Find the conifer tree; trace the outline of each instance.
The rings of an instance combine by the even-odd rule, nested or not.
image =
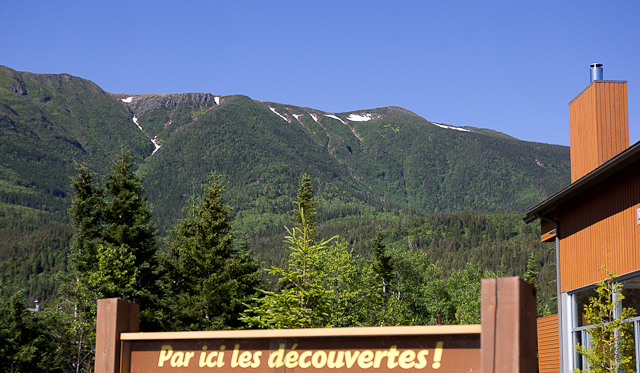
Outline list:
[[[524,281],[530,284],[535,286],[537,290],[537,287],[536,280],[538,275],[538,271],[536,271],[537,267],[535,261],[535,257],[533,253],[533,251],[529,256],[527,264],[526,271],[523,277]]]
[[[130,154],[123,150],[118,159],[112,166],[112,172],[104,178],[105,189],[93,184],[93,175],[84,167],[79,168],[77,177],[73,180],[74,196],[70,213],[75,231],[72,243],[72,261],[73,273],[66,276],[64,289],[77,289],[64,294],[67,301],[78,304],[87,301],[87,297],[120,297],[141,305],[141,328],[149,330],[159,290],[159,262],[157,254],[156,229],[148,209],[141,177],[134,172]],[[95,316],[94,311],[89,307],[88,321]]]
[[[523,276],[524,281],[534,286],[536,290],[537,312],[537,316],[540,317],[546,316],[551,314],[549,306],[541,299],[539,285],[537,279],[539,273],[537,270],[537,266],[534,253],[532,252],[529,256],[527,264],[526,271]]]
[[[382,284],[382,293],[386,295],[391,290],[389,287],[394,277],[393,268],[394,265],[392,256],[387,252],[386,247],[382,241],[384,237],[379,230],[372,241],[372,246],[374,250],[374,256],[375,260],[373,264],[373,269],[380,280]]]
[[[260,265],[251,256],[246,246],[239,251],[234,248],[235,237],[232,231],[232,210],[223,200],[224,186],[220,184],[220,177],[213,172],[201,198],[193,199],[186,209],[187,217],[179,222],[168,243],[171,253],[165,260],[165,266],[170,280],[168,296],[171,300],[169,314],[173,315],[169,323],[172,328],[180,330],[207,330],[237,328],[243,325],[237,318],[244,308],[243,303],[249,302],[251,298],[256,296],[257,288],[263,287],[259,273]]]
[[[11,372],[63,371],[65,367],[60,360],[54,344],[43,328],[38,315],[29,311],[25,306],[25,295],[20,291],[7,298],[0,296],[0,371]]]
[[[74,195],[69,213],[75,233],[72,239],[71,245],[72,259],[72,266],[77,270],[83,272],[94,271],[97,267],[97,247],[103,234],[103,217],[102,212],[105,203],[104,198],[105,193],[103,189],[94,185],[93,179],[94,175],[88,171],[87,167],[83,165],[78,168],[78,175],[73,179],[72,184]]]
[[[317,238],[316,231],[317,225],[316,227],[315,207],[317,206],[317,202],[314,198],[311,179],[309,175],[305,173],[302,176],[299,186],[297,196],[297,201],[293,202],[296,206],[293,211],[294,221],[294,225],[299,231],[303,231],[303,225],[307,225],[309,239],[313,241]]]
[[[302,229],[294,228],[290,230],[285,227],[287,234],[285,242],[290,252],[288,263],[285,267],[272,267],[268,272],[273,275],[279,277],[278,283],[280,287],[280,292],[263,291],[265,297],[253,300],[257,303],[247,309],[242,320],[253,327],[278,329],[287,328],[302,328],[327,326],[325,322],[330,315],[331,296],[330,291],[318,283],[318,268],[320,264],[320,253],[325,250],[330,242],[336,237],[316,243],[310,239],[310,229],[304,218],[304,211],[300,211]]]
[[[156,238],[157,231],[150,212],[147,207],[147,203],[141,177],[134,172],[129,152],[122,151],[118,159],[112,166],[112,172],[105,177],[104,184],[109,198],[103,210],[104,222],[104,228],[103,241],[116,247],[124,246],[135,258],[134,263],[139,272],[135,287],[139,290],[154,285],[155,278],[154,274],[158,269],[157,245]]]

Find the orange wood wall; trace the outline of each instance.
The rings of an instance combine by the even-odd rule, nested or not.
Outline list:
[[[572,183],[599,166],[607,160],[629,147],[627,104],[627,82],[595,81],[570,103],[570,118],[571,144],[570,148]]]
[[[561,291],[563,292],[598,282],[608,277],[606,271],[598,269],[605,265],[620,275],[640,269],[640,227],[637,223],[636,209],[640,207],[640,160],[627,167],[585,193],[575,198],[571,202],[558,207],[560,250]]]
[[[558,326],[558,314],[537,318],[538,353],[539,369],[539,373],[546,373],[559,372],[559,349]]]

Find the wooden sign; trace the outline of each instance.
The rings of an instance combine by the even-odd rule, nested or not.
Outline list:
[[[536,321],[535,290],[521,278],[510,278],[482,280],[482,325],[341,328],[140,333],[137,332],[139,309],[137,305],[117,299],[98,299],[98,310],[95,373],[147,372],[278,373],[334,373],[501,372],[536,372]]]
[[[316,373],[333,372],[354,373],[391,371],[402,372],[457,372],[480,368],[480,326],[467,326],[356,328],[312,329],[273,331],[266,330],[254,331],[235,331],[184,333],[149,333],[153,339],[139,333],[125,333],[120,336],[130,352],[130,359],[123,368],[130,372],[147,372],[151,366],[156,372],[204,372],[299,373]]]

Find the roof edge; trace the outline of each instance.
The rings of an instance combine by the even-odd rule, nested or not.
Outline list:
[[[589,189],[600,182],[607,177],[617,172],[631,163],[640,159],[640,140],[628,148],[608,160],[598,167],[545,200],[533,206],[527,211],[523,219],[526,224],[538,219],[540,215],[543,215],[554,209],[559,205],[571,199]]]

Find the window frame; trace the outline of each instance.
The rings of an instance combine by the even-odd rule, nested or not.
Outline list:
[[[576,369],[587,369],[586,358],[575,350],[575,346],[586,341],[587,348],[591,347],[590,333],[587,330],[595,327],[591,325],[578,326],[579,316],[580,311],[577,302],[578,294],[598,288],[597,283],[567,292],[567,294],[570,298],[570,305],[571,305],[569,334],[572,348],[571,370]],[[633,322],[634,336],[634,354],[635,358],[636,372],[640,372],[640,310],[636,310],[638,315],[625,320],[625,323]],[[613,282],[621,282],[636,277],[640,277],[640,271],[635,271],[615,278]],[[622,309],[621,299],[614,299],[616,306],[614,309],[614,317],[619,317]],[[578,334],[581,338],[578,342]]]

